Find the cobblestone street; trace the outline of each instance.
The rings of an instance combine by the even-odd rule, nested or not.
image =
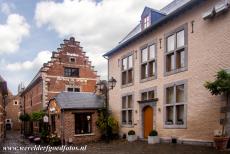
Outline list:
[[[158,154],[226,154],[230,152],[228,151],[218,151],[212,148],[208,147],[197,146],[185,145],[160,144],[154,145],[148,145],[147,142],[143,141],[138,141],[131,143],[130,143],[125,140],[120,140],[116,141],[113,141],[108,144],[103,142],[91,143],[87,144],[87,151],[61,152],[62,151],[56,152],[48,152],[51,153],[74,153],[78,154],[82,153],[93,154],[97,153],[100,154],[149,154],[153,153]],[[16,151],[12,150],[4,151],[2,150],[4,146],[16,147],[20,147],[20,146],[24,147],[29,146],[33,148],[34,144],[30,144],[28,140],[21,137],[19,132],[7,132],[7,137],[5,141],[1,144],[1,148],[0,153],[3,154],[18,154],[22,153],[24,154],[31,153],[35,154],[40,153],[44,153],[44,151],[34,152],[36,151]]]

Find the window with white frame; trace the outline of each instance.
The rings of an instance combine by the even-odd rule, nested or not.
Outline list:
[[[133,55],[130,55],[122,59],[122,85],[124,85],[129,84],[133,82]]]
[[[123,96],[122,99],[122,114],[121,112],[122,116],[121,114],[122,120],[122,125],[132,125],[133,123],[133,96],[131,95],[126,95],[128,96]]]
[[[141,79],[144,79],[156,76],[156,48],[155,44],[153,44],[151,45],[146,47],[141,50]]]
[[[150,90],[142,92],[141,93],[141,101],[151,100],[155,98],[155,90]]]
[[[166,127],[169,126],[169,128],[178,128],[182,127],[182,128],[186,126],[186,103],[187,105],[186,96],[186,89],[187,87],[185,82],[178,82],[178,83],[171,85],[167,86],[165,89],[165,101],[164,105],[165,117],[165,125]]]
[[[180,27],[167,35],[166,36],[166,42],[165,61],[165,69],[166,73],[175,73],[181,70],[182,72],[183,68],[186,68],[187,66],[187,57],[186,59],[187,53],[187,28],[185,24],[184,26]]]
[[[151,16],[149,15],[143,18],[143,29],[145,29],[151,25]]]

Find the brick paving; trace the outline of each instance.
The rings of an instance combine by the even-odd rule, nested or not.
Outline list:
[[[63,154],[68,153],[81,154],[154,154],[207,154],[229,154],[230,152],[230,151],[218,151],[213,148],[209,147],[198,146],[184,145],[164,144],[148,145],[147,142],[143,141],[138,141],[131,143],[130,143],[125,140],[118,140],[108,143],[101,142],[93,143],[88,143],[87,146],[87,150],[85,151],[63,152],[59,151],[60,152],[48,152],[51,153],[59,154],[57,153]],[[23,137],[21,137],[19,132],[7,132],[7,137],[4,142],[0,144],[0,154],[25,154],[30,153],[37,154],[44,153],[44,151],[37,152],[33,151],[2,151],[2,147],[5,146],[17,147],[22,146],[29,146],[31,147],[35,145],[30,143],[27,139],[23,139]]]

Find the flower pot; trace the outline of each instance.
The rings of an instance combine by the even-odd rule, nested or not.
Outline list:
[[[229,137],[223,136],[217,136],[219,137],[214,137],[214,141],[216,149],[221,150],[226,149],[227,145],[227,144]]]
[[[136,140],[137,140],[137,136],[135,135],[128,135],[127,141],[128,140],[130,142],[132,142]]]
[[[154,144],[159,143],[159,137],[157,136],[148,136],[148,144]]]

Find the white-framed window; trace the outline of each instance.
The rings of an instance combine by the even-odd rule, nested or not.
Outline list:
[[[143,23],[143,29],[144,29],[150,26],[151,24],[151,16],[149,15],[145,17],[144,16]]]
[[[123,96],[122,99],[122,111],[121,115],[122,119],[122,125],[133,125],[133,95],[126,95],[128,96]]]
[[[129,84],[133,82],[133,55],[130,55],[122,59],[122,71],[121,69],[122,73],[121,75],[122,77],[122,85],[124,85]]]
[[[80,87],[71,85],[67,85],[66,87],[66,91],[69,92],[80,92]]]

